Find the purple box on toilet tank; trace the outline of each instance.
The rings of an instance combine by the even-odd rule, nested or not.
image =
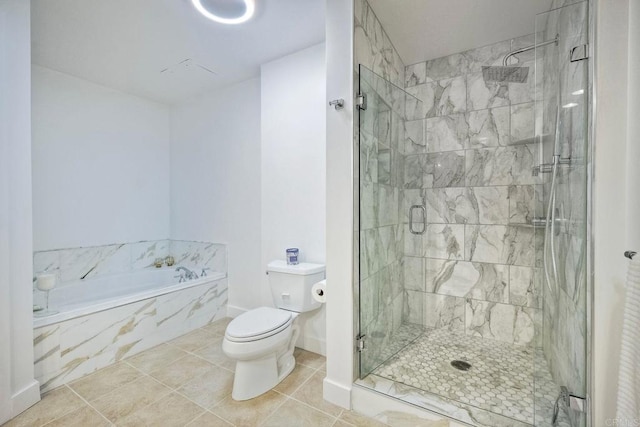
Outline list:
[[[286,256],[287,264],[291,265],[295,265],[299,264],[298,256],[299,254],[299,249],[297,248],[289,248],[287,249],[286,250]]]

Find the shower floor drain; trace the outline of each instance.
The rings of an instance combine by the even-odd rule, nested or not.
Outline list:
[[[455,360],[451,361],[451,366],[452,366],[456,369],[462,371],[468,371],[473,366],[469,363],[461,360]]]

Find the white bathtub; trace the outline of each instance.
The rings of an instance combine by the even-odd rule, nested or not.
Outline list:
[[[49,309],[59,313],[44,317],[38,317],[34,312],[34,329],[67,320],[173,292],[200,285],[204,283],[224,278],[225,273],[213,272],[204,277],[180,283],[174,267],[157,269],[144,269],[128,273],[124,273],[64,283],[60,283],[57,287],[50,291],[49,304]],[[39,293],[37,300],[44,307],[44,293]],[[195,269],[196,274],[202,269]]]
[[[34,337],[35,375],[41,386],[42,391],[50,390],[157,345],[166,342],[226,316],[228,286],[225,273],[212,272],[205,277],[179,283],[174,268],[158,269],[150,268],[129,273],[115,274],[74,282],[62,283],[51,291],[49,308],[60,312],[53,315],[34,319]],[[39,292],[35,303],[39,304],[43,301]],[[191,269],[200,274],[201,269]]]

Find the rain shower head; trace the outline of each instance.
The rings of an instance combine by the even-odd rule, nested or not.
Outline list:
[[[529,67],[503,66],[482,66],[482,72],[485,82],[490,82],[525,83],[527,80],[529,72]]]

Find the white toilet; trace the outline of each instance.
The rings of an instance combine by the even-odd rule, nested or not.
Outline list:
[[[247,400],[263,394],[274,387],[288,375],[295,368],[294,347],[300,331],[295,321],[299,313],[313,311],[322,305],[313,298],[311,289],[314,284],[324,279],[325,266],[320,264],[302,263],[295,265],[288,265],[283,261],[273,261],[268,264],[269,283],[277,308],[261,307],[244,313],[231,321],[227,327],[222,345],[225,354],[236,361],[236,366],[232,396],[233,400]]]

